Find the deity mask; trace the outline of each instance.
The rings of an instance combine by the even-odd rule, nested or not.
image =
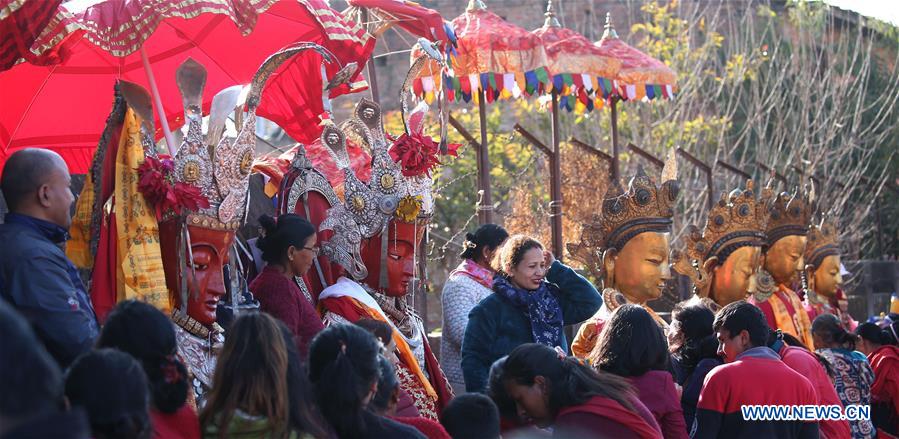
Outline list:
[[[840,271],[840,261],[839,248],[837,244],[837,234],[833,225],[822,221],[819,225],[812,225],[809,229],[808,241],[805,251],[806,275],[809,281],[809,286],[811,290],[820,295],[830,298],[834,297],[842,282]]]
[[[160,225],[160,243],[168,288],[179,311],[210,328],[215,321],[218,302],[225,292],[224,266],[231,262],[229,254],[235,235],[246,214],[249,178],[255,149],[255,112],[267,79],[276,68],[291,57],[307,49],[322,50],[319,46],[299,42],[271,56],[260,66],[248,88],[232,87],[217,94],[212,102],[207,133],[203,133],[202,100],[206,77],[205,68],[191,59],[186,60],[177,71],[177,82],[183,98],[185,119],[188,130],[173,160],[173,177],[176,195],[179,187],[191,189],[201,194],[203,203],[189,205],[177,205],[167,211]],[[225,120],[233,111],[239,131],[236,137],[224,136]],[[239,278],[239,268],[231,267],[235,279]],[[232,306],[237,306],[236,297],[232,297]]]
[[[768,214],[763,202],[756,201],[753,182],[748,180],[745,189],[735,189],[722,197],[709,213],[705,228],[702,232],[695,226],[688,227],[685,250],[675,254],[674,269],[678,272],[691,278],[698,296],[710,298],[721,306],[746,298],[754,289],[755,276],[760,264],[761,250],[766,236],[764,232]]]
[[[673,208],[678,192],[676,177],[676,164],[671,153],[662,174],[663,184],[658,188],[641,167],[630,182],[625,192],[618,183],[610,188],[604,196],[601,215],[596,215],[591,222],[583,226],[580,244],[569,244],[568,248],[573,258],[582,262],[598,276],[603,278],[604,287],[609,291],[616,289],[630,302],[641,304],[660,297],[665,282],[670,279],[669,260],[669,238],[673,214]]]
[[[381,264],[386,264],[388,283],[387,287],[383,290],[386,295],[394,297],[400,297],[406,295],[409,291],[409,286],[415,274],[416,257],[421,240],[424,235],[425,228],[421,225],[396,221],[391,221],[388,227],[387,258],[381,259],[382,242],[384,235],[375,236],[363,242],[361,252],[363,260],[369,273],[363,282],[375,289],[379,287]]]
[[[355,117],[339,127],[327,126],[322,134],[321,143],[328,147],[334,161],[343,172],[344,200],[331,207],[319,230],[332,232],[329,238],[322,243],[323,254],[341,265],[353,279],[365,283],[372,289],[393,296],[405,295],[414,272],[416,250],[434,209],[428,163],[437,164],[438,145],[420,134],[424,109],[416,109],[410,117],[409,126],[417,136],[404,135],[390,145],[382,128],[380,108],[374,102],[362,100],[356,108]],[[371,176],[368,182],[362,181],[350,165],[346,136],[350,134],[356,142],[367,146],[371,152]],[[414,158],[415,162],[407,162],[407,158]]]
[[[225,282],[222,268],[229,263],[229,251],[234,238],[234,231],[218,230],[189,225],[185,226],[179,221],[170,221],[160,224],[160,243],[167,286],[170,291],[179,293],[173,295],[174,306],[185,311],[187,315],[209,328],[216,320],[216,311],[219,300],[226,294]],[[190,250],[184,255],[178,255],[179,241],[189,236]],[[181,292],[186,286],[186,293]],[[182,303],[186,296],[187,303]]]
[[[806,236],[810,217],[810,204],[806,195],[798,192],[791,196],[785,193],[774,196],[769,191],[766,202],[768,208],[769,216],[766,232],[768,248],[765,252],[763,265],[765,270],[770,273],[776,283],[790,286],[797,282],[801,271],[805,268],[804,256],[807,240]]]
[[[637,235],[626,243],[622,248],[620,252],[612,250],[608,251],[604,254],[603,263],[608,285],[621,292],[630,303],[642,304],[660,297],[665,286],[665,282],[671,279],[671,275],[669,267],[669,233],[645,232]]]

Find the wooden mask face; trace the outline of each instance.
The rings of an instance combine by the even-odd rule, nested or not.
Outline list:
[[[415,251],[424,235],[426,226],[392,220],[388,226],[388,238],[386,261],[381,260],[381,250],[383,235],[377,235],[362,242],[361,252],[362,258],[368,270],[368,275],[364,281],[369,287],[379,290],[379,282],[382,262],[387,264],[388,286],[384,293],[392,297],[400,297],[406,295],[410,284],[415,274]]]
[[[188,316],[209,328],[216,320],[216,310],[220,299],[226,292],[223,268],[229,261],[229,249],[234,237],[234,231],[217,230],[188,225],[188,232],[190,236],[193,261],[187,253],[183,256],[184,266],[179,266],[178,249],[178,239],[182,225],[177,221],[170,221],[160,224],[160,244],[168,289],[173,297],[175,308],[181,308],[181,276],[187,276],[188,291],[186,308]]]

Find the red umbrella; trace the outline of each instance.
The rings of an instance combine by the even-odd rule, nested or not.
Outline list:
[[[353,16],[361,23],[378,25],[373,29],[368,29],[376,38],[389,28],[395,25],[416,36],[425,38],[432,41],[448,42],[451,38],[452,32],[448,32],[443,18],[439,12],[422,6],[416,3],[393,0],[347,0],[351,8],[343,13],[348,17]],[[366,11],[369,15],[367,18],[363,16]]]
[[[62,0],[0,0],[0,33],[3,37],[0,41],[0,71],[7,70],[22,59],[35,64],[56,62],[55,53],[48,51],[46,59],[31,52],[32,45],[42,31],[56,14]]]
[[[106,0],[74,14],[51,31],[42,34],[34,46],[45,47],[65,37],[63,44],[72,54],[60,64],[46,67],[22,63],[0,74],[0,89],[4,89],[0,117],[0,165],[13,150],[29,147],[47,147],[61,153],[74,173],[85,173],[99,139],[110,103],[107,98],[118,78],[134,82],[151,89],[155,84],[169,123],[174,127],[182,124],[182,102],[174,80],[175,69],[189,56],[207,67],[208,75],[204,98],[204,111],[208,111],[213,94],[226,87],[249,82],[256,69],[268,55],[293,42],[304,41],[317,43],[330,50],[336,59],[328,74],[331,78],[340,66],[356,61],[359,72],[375,43],[362,29],[353,27],[321,0],[292,1],[187,0],[176,4],[162,0]],[[300,141],[317,137],[318,118],[324,109],[319,55],[309,55],[294,60],[278,70],[269,82],[263,102],[257,113],[278,123],[293,137]],[[350,85],[330,91],[333,96],[351,91]],[[142,54],[153,68],[146,71]],[[156,83],[146,77],[155,71]],[[82,29],[85,35],[72,35]]]

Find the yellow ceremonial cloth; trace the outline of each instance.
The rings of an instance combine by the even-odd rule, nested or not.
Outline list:
[[[778,328],[796,337],[806,345],[810,349],[814,349],[814,343],[810,332],[811,327],[810,320],[806,311],[799,300],[798,295],[784,285],[780,285],[779,290],[769,297],[768,301],[772,308],[776,322]],[[789,301],[794,311],[791,316],[784,302],[783,298]]]
[[[116,158],[115,185],[115,202],[117,242],[117,301],[136,299],[150,304],[168,314],[171,310],[165,279],[159,242],[159,232],[154,210],[150,208],[146,200],[138,190],[139,177],[137,169],[143,162],[145,157],[141,139],[141,119],[129,108],[125,116],[122,134]]]
[[[91,220],[95,196],[94,191],[94,185],[92,174],[88,172],[84,185],[76,203],[76,209],[69,232],[71,237],[66,246],[66,255],[72,262],[75,266],[81,269],[91,269],[94,264],[94,255],[90,252]]]

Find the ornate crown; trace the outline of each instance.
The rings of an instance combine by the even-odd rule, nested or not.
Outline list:
[[[188,131],[174,158],[175,180],[199,188],[210,205],[188,213],[186,217],[187,224],[206,228],[224,230],[237,230],[246,214],[248,195],[248,183],[254,157],[256,138],[255,132],[256,112],[266,81],[275,70],[288,59],[307,49],[317,50],[326,62],[330,62],[330,57],[320,46],[309,43],[298,43],[272,55],[264,61],[255,74],[248,88],[230,87],[217,94],[213,100],[210,113],[209,127],[205,136],[202,130],[202,99],[206,78],[206,70],[202,65],[189,58],[176,71],[177,82],[183,99],[185,119],[188,125]],[[235,124],[240,127],[236,137],[223,136],[227,115],[235,112]],[[243,116],[244,104],[248,113]]]
[[[732,252],[738,248],[745,246],[762,246],[766,240],[765,229],[768,216],[764,204],[756,200],[753,182],[748,180],[745,189],[735,189],[728,195],[722,194],[721,198],[709,213],[704,231],[700,235],[700,230],[696,227],[691,225],[688,229],[686,252],[691,259],[702,262],[712,257],[718,257],[719,261],[723,261]]]
[[[769,216],[766,230],[767,242],[769,246],[785,236],[794,235],[806,236],[811,216],[812,208],[808,195],[799,191],[793,194],[782,193],[775,195],[773,191],[769,190],[762,193],[762,200],[766,205]]]
[[[833,224],[827,223],[822,219],[819,225],[810,225],[808,231],[808,240],[804,255],[806,264],[818,268],[825,257],[833,255],[839,255],[840,251],[838,243],[838,235]]]
[[[364,99],[357,105],[353,118],[343,123],[342,128],[331,124],[325,127],[321,136],[321,144],[328,148],[332,158],[344,175],[344,200],[331,206],[319,230],[333,230],[334,236],[322,245],[323,253],[346,269],[357,280],[364,279],[369,273],[361,261],[360,248],[363,239],[386,233],[388,224],[393,220],[407,223],[426,224],[433,213],[432,180],[426,173],[407,175],[408,167],[401,155],[395,160],[391,148],[396,148],[396,144],[391,145],[382,125],[380,107],[374,102]],[[371,178],[367,183],[359,179],[351,166],[347,146],[347,131],[369,148],[371,155]],[[409,119],[420,120],[423,109],[419,109]],[[423,155],[437,154],[436,145],[432,151],[414,151]],[[382,249],[386,256],[386,246]]]
[[[701,297],[707,297],[710,275],[704,271],[703,262],[713,257],[717,258],[719,263],[723,263],[732,252],[741,247],[748,246],[764,246],[766,237],[764,232],[768,216],[764,203],[756,199],[753,182],[748,180],[745,189],[735,189],[727,195],[723,194],[720,200],[709,212],[705,228],[702,232],[695,225],[690,225],[687,230],[685,248],[683,252],[676,251],[672,252],[672,261],[675,271],[689,277]],[[771,190],[766,188],[763,192]]]
[[[662,174],[663,184],[658,188],[641,166],[631,180],[626,191],[617,183],[606,191],[600,215],[594,215],[592,221],[583,225],[580,244],[569,244],[568,249],[572,256],[592,269],[599,266],[601,252],[610,249],[620,251],[629,240],[641,233],[648,232],[670,232],[674,213],[674,207],[679,189],[676,177],[676,164],[671,153]]]

